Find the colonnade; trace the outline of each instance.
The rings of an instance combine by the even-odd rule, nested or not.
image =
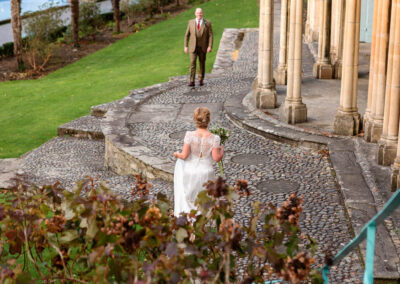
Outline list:
[[[303,42],[318,42],[318,53],[312,74],[318,79],[341,79],[340,102],[335,116],[332,120],[335,134],[352,136],[364,131],[365,140],[379,145],[377,159],[379,164],[392,166],[392,184],[394,188],[400,186],[400,145],[399,141],[400,95],[400,0],[366,0],[374,3],[374,7],[367,108],[364,114],[360,115],[357,104],[361,0],[308,0],[306,8],[303,0],[281,0],[279,62],[277,68],[273,72],[273,30],[274,0],[260,0],[259,61],[257,80],[257,87],[254,93],[258,109],[277,107],[275,84],[287,85],[285,101],[280,107],[280,119],[291,124],[307,121],[307,107],[302,101],[301,87],[302,59]],[[303,19],[303,9],[307,8],[307,17]],[[306,20],[304,34],[303,33],[303,21]]]

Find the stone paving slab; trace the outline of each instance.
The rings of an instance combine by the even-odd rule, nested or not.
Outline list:
[[[100,140],[104,139],[104,136],[100,126],[100,118],[92,115],[87,115],[67,123],[58,127],[57,131],[59,136],[70,136],[78,138],[95,139]]]

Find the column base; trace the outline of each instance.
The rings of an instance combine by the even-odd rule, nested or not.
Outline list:
[[[359,131],[360,127],[360,115],[356,112],[346,112],[338,111],[335,116],[334,125],[334,133],[339,135],[352,136],[357,135]]]
[[[256,107],[260,109],[267,109],[276,108],[277,104],[277,93],[274,87],[269,87],[271,88],[259,88],[255,91],[255,95]]]
[[[371,142],[371,137],[372,121],[369,116],[370,115],[365,115],[363,121],[364,139],[365,141],[370,142]]]
[[[257,91],[258,87],[258,77],[255,77],[251,86],[251,90],[255,93]]]
[[[281,85],[287,85],[287,68],[281,67],[283,68],[278,67],[277,70],[274,71],[274,79],[276,83],[276,84]]]
[[[333,78],[336,79],[341,79],[342,75],[342,63],[338,61],[336,61],[334,65],[334,71]]]
[[[378,140],[378,144],[379,148],[378,147],[377,164],[385,166],[389,166],[393,164],[396,157],[397,151],[397,140],[393,141],[385,139]]]
[[[395,159],[395,163],[396,164],[392,165],[391,184],[391,186],[392,192],[393,192],[400,188],[400,167],[399,163],[400,161],[397,161],[397,159]]]
[[[375,143],[379,141],[381,137],[383,129],[383,122],[377,121],[372,121],[371,130],[371,136],[370,141],[371,143]]]
[[[305,122],[307,121],[307,108],[305,104],[301,102],[302,101],[298,102],[285,101],[285,102],[280,109],[280,120],[281,120],[289,124],[293,124]]]
[[[316,62],[313,67],[313,76],[318,79],[332,79],[333,77],[334,67],[330,64],[324,63],[320,63]]]

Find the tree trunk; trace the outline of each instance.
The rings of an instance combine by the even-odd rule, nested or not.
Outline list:
[[[180,1],[178,0],[176,0],[176,6],[180,6]]]
[[[21,14],[20,16],[21,8],[21,0],[11,0],[11,22],[13,34],[14,42],[14,54],[16,58],[18,66],[18,70],[21,71],[25,69],[24,63],[22,57],[22,31]]]
[[[79,0],[70,0],[71,8],[71,17],[72,35],[73,39],[74,47],[79,47]]]
[[[115,32],[118,33],[120,32],[120,0],[113,0],[114,19],[115,23]]]

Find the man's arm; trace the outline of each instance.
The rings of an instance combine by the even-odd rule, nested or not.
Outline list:
[[[211,22],[207,22],[209,23],[209,34],[208,47],[207,51],[210,52],[211,52],[213,45],[213,34]]]
[[[187,54],[188,43],[190,35],[190,21],[189,21],[185,35],[184,44],[184,49]]]

